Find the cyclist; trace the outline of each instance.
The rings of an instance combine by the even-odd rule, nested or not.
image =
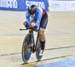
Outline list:
[[[44,55],[43,54],[43,53],[45,46],[45,31],[47,24],[48,20],[48,16],[46,10],[42,8],[35,5],[30,5],[32,6],[29,6],[27,11],[26,14],[26,21],[24,22],[23,23],[24,26],[28,28],[29,27],[33,27],[38,29],[39,31],[39,38],[41,46],[40,56]],[[30,23],[33,21],[34,21],[34,24]]]

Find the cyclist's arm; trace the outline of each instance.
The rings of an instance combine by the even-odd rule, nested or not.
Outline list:
[[[28,12],[26,12],[26,21],[29,26],[30,24],[30,16]]]

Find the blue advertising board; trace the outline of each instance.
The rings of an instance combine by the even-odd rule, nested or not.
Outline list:
[[[48,4],[47,0],[0,0],[0,10],[7,10],[20,11],[25,11],[29,5],[35,4],[47,10],[48,10]]]

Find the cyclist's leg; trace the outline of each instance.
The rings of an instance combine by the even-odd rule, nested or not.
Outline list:
[[[44,35],[45,32],[40,30],[39,33],[39,38],[41,46],[41,50],[44,50],[45,46],[45,33]]]
[[[45,31],[47,24],[48,20],[48,16],[47,16],[43,18],[42,19],[40,24],[39,37],[41,45],[41,49],[44,50],[45,46]]]

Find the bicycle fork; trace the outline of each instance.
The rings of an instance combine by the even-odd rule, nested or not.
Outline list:
[[[29,41],[30,47],[32,52],[34,53],[36,49],[35,44],[33,31],[31,33],[30,31]]]

